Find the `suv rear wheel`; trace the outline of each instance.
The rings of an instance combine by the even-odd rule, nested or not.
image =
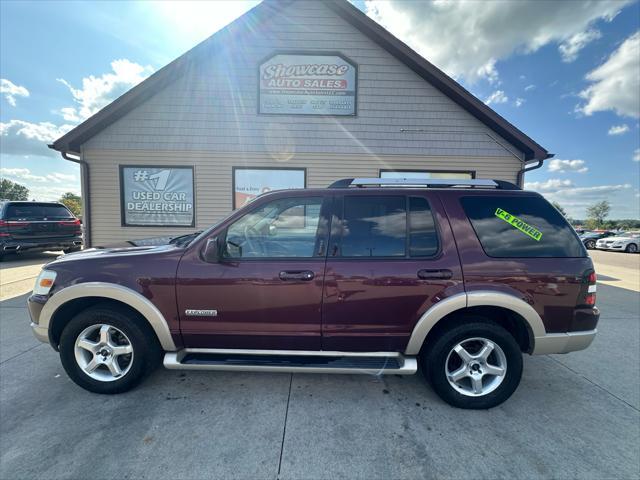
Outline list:
[[[487,322],[485,318],[466,318],[465,323],[457,325],[441,334],[421,355],[422,366],[433,388],[444,401],[456,407],[470,409],[487,409],[497,406],[509,398],[518,386],[522,373],[522,356],[519,346],[511,334],[499,325]]]
[[[139,319],[126,310],[121,310],[110,305],[92,307],[76,315],[63,330],[60,341],[60,355],[63,366],[70,378],[81,387],[92,392],[106,394],[122,393],[134,387],[158,365],[161,351],[157,341],[141,324]]]

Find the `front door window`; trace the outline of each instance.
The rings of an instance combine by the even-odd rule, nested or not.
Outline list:
[[[317,247],[318,232],[320,225],[320,213],[322,202],[322,197],[296,197],[276,200],[258,208],[242,217],[228,228],[224,253],[225,258],[231,259],[284,258],[310,258],[322,254]]]

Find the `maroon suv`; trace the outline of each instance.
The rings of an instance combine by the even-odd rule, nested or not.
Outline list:
[[[595,271],[583,244],[561,214],[539,195],[495,180],[347,179],[324,189],[287,190],[265,194],[208,230],[178,244],[151,247],[96,249],[65,256],[45,266],[28,301],[35,336],[58,350],[66,372],[79,386],[96,393],[118,393],[130,389],[163,360],[169,369],[382,374],[414,374],[420,366],[436,392],[449,404],[465,408],[490,408],[506,400],[515,390],[522,375],[522,354],[564,353],[585,348],[594,340],[599,313],[595,305]]]

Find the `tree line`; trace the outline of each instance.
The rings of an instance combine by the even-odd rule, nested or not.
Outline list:
[[[595,203],[587,208],[587,219],[574,219],[569,217],[563,207],[557,202],[552,202],[552,205],[574,226],[581,226],[592,230],[596,229],[611,230],[619,230],[640,229],[640,219],[606,220],[611,211],[611,204],[605,200]]]

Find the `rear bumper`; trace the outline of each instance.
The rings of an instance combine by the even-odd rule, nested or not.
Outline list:
[[[541,337],[536,337],[533,355],[556,354],[568,353],[585,349],[592,343],[598,330],[594,329],[593,330],[552,334],[547,334]]]
[[[77,247],[81,247],[83,243],[82,237],[64,237],[60,238],[50,238],[28,239],[12,239],[0,242],[0,249],[1,253],[7,253],[30,250],[45,250],[54,249],[56,250]]]
[[[601,313],[597,307],[581,308],[575,310],[570,327],[568,332],[558,333],[547,333],[534,339],[534,349],[532,354],[536,355],[549,354],[559,354],[586,349],[593,341],[597,332],[596,327]]]

